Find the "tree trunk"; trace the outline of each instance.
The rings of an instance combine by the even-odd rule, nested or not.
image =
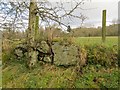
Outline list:
[[[30,0],[29,14],[29,22],[27,35],[28,37],[27,36],[27,41],[28,55],[28,65],[30,68],[35,65],[35,64],[37,60],[36,61],[37,57],[36,59],[37,55],[36,54],[38,53],[34,52],[35,43],[34,45],[35,41],[35,30],[36,22],[35,24],[36,18],[36,14],[37,4],[36,0]]]
[[[36,19],[36,20],[35,24],[36,22],[35,27],[35,42],[38,38],[39,32],[38,33],[39,27],[39,16],[37,14]]]

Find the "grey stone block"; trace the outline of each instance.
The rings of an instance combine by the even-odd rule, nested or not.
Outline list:
[[[55,64],[60,65],[75,65],[77,61],[79,58],[78,56],[77,58],[78,54],[78,50],[76,46],[74,45],[66,45],[68,46],[64,45],[60,45],[59,43],[57,43],[52,46],[54,54],[54,60]]]

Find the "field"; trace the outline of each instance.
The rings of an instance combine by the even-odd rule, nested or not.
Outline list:
[[[107,37],[105,45],[101,42],[101,37],[78,37],[80,38],[75,38],[75,43],[80,46],[84,46],[85,45],[89,46],[89,48],[94,47],[92,48],[93,50],[89,55],[89,64],[88,62],[87,66],[83,67],[82,73],[81,74],[77,74],[75,71],[75,67],[73,66],[67,68],[53,65],[48,64],[40,62],[37,65],[33,70],[29,70],[29,69],[25,67],[25,63],[20,61],[13,60],[9,62],[3,66],[2,85],[3,88],[117,88],[118,86],[118,70],[117,66],[111,65],[113,66],[109,66],[109,63],[112,63],[108,60],[112,57],[110,56],[116,54],[117,50],[116,48],[114,51],[113,47],[118,45],[118,38],[116,37]],[[102,49],[103,54],[99,54],[103,56],[98,57],[97,55],[96,60],[94,60],[93,55],[96,53],[94,52],[93,51],[97,50],[99,51],[99,48],[93,46],[99,46],[103,45],[104,46]],[[108,66],[104,66],[102,62],[104,61],[105,64],[106,62]],[[103,58],[105,59],[100,58],[105,56],[103,55],[107,55],[107,57]],[[91,61],[95,61],[97,63],[90,63]],[[98,62],[96,61],[99,60],[104,60],[100,62]],[[104,51],[104,47],[109,49],[105,49]],[[101,46],[100,49],[101,51]],[[113,56],[112,58],[114,58]],[[109,51],[110,50],[112,51]]]
[[[75,39],[75,42],[79,45],[91,45],[89,46],[94,45],[102,45],[103,43],[102,42],[102,38],[100,37],[77,37],[79,38]],[[118,45],[118,37],[112,37],[108,36],[110,37],[106,37],[106,42],[103,44],[106,46],[111,47],[115,45]]]

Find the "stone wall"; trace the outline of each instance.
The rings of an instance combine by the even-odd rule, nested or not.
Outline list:
[[[62,44],[58,42],[54,42],[54,44],[52,44],[52,50],[54,54],[54,64],[59,66],[60,65],[68,66],[72,65],[76,65],[77,63],[81,61],[80,54],[80,52],[77,46],[73,45],[74,44],[64,43]],[[42,41],[39,45],[38,43],[35,53],[36,51],[38,61],[52,62],[51,61],[51,57],[50,48],[48,44],[47,45],[46,41]],[[18,56],[19,61],[20,59],[21,58],[26,55],[24,51],[24,53],[23,55],[23,51],[20,50],[24,50],[22,46],[22,49],[18,50],[19,49],[18,47],[15,51],[16,56]]]

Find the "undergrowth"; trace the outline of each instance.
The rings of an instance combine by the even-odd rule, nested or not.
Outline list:
[[[96,45],[85,45],[80,47],[80,48],[84,48],[87,52],[87,64],[82,69],[82,73],[76,73],[75,68],[75,66],[64,68],[66,67],[60,67],[55,65],[51,65],[46,63],[38,62],[35,68],[31,70],[29,70],[26,66],[25,61],[24,59],[19,61],[15,59],[12,51],[10,50],[4,51],[3,54],[3,69],[2,82],[3,88],[117,88],[118,86],[118,53],[118,49],[117,47],[112,45],[111,47],[105,46],[107,45],[103,45],[97,44],[99,45],[94,44]],[[63,39],[59,42],[63,43]],[[56,39],[55,43],[57,41]]]

